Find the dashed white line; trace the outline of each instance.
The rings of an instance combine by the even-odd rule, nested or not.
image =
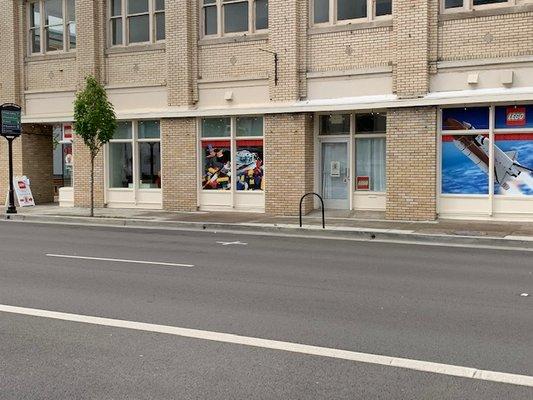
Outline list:
[[[78,256],[74,255],[52,254],[46,254],[47,257],[63,258],[70,259],[76,259],[98,261],[103,261],[125,263],[130,263],[141,264],[156,265],[178,267],[184,267],[191,268],[195,266],[191,264],[172,263],[152,261],[134,260],[125,259],[109,258],[98,257]]]
[[[347,360],[362,363],[395,367],[443,375],[524,386],[533,387],[533,376],[490,371],[474,368],[417,360],[365,353],[287,342],[243,336],[232,334],[154,324],[67,313],[5,305],[0,305],[0,312],[74,322],[165,334],[196,339],[248,346],[323,357]]]

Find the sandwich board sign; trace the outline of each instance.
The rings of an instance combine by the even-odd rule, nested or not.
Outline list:
[[[30,180],[25,175],[21,177],[13,177],[13,183],[15,191],[16,197],[18,201],[20,207],[24,207],[35,206],[35,202],[31,191],[30,184]]]

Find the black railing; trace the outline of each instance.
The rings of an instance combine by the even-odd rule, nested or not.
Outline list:
[[[307,193],[301,197],[300,201],[299,212],[299,217],[300,229],[303,225],[302,217],[302,207],[304,199],[308,196],[313,195],[319,198],[321,204],[322,222],[322,226],[324,230],[325,228],[325,215],[324,202],[322,196],[314,192],[309,192],[311,193]]]

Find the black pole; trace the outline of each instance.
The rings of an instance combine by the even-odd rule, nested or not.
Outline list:
[[[13,181],[13,160],[12,143],[15,137],[7,137],[9,150],[9,203],[8,207],[6,211],[7,214],[17,214],[17,209],[15,205],[15,201]]]

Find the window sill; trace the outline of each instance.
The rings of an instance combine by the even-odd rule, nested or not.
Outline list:
[[[47,53],[43,54],[33,54],[25,57],[25,61],[28,62],[35,62],[55,60],[66,59],[72,59],[76,58],[76,53],[75,51],[72,51],[68,52]]]
[[[445,11],[439,15],[439,22],[454,20],[467,19],[481,17],[486,17],[507,15],[512,14],[524,12],[529,12],[533,11],[533,4],[525,4],[521,5],[511,6],[507,5],[503,5],[499,7],[494,7],[482,9],[476,9],[469,11]]]
[[[166,43],[152,43],[150,44],[143,44],[123,46],[116,46],[108,48],[104,51],[106,55],[120,54],[140,52],[159,51],[166,49]]]
[[[205,45],[226,44],[231,43],[238,43],[258,41],[267,40],[268,38],[268,33],[255,33],[253,34],[245,34],[237,36],[228,36],[222,37],[204,38],[199,40],[198,43],[200,46]]]
[[[393,23],[392,17],[389,18],[372,21],[359,22],[333,25],[329,26],[313,26],[309,28],[308,33],[309,35],[324,34],[330,33],[352,31],[366,29],[385,27],[392,27]]]

